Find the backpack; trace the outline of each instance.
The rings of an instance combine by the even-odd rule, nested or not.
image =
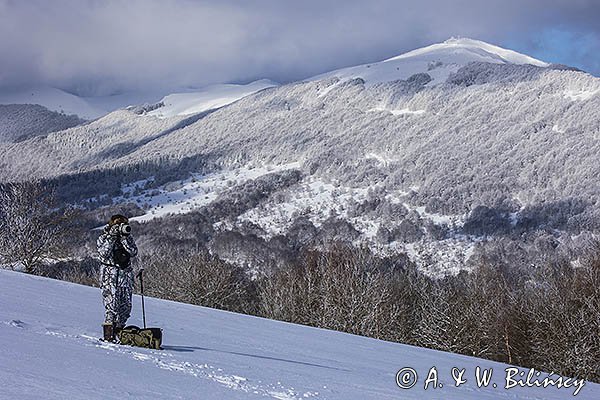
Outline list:
[[[150,328],[142,329],[136,326],[130,325],[121,330],[118,335],[120,344],[161,350],[162,338],[162,329],[158,328]]]
[[[130,262],[131,256],[126,250],[120,241],[118,239],[113,247],[113,259],[114,261],[120,269],[124,269],[130,266]]]

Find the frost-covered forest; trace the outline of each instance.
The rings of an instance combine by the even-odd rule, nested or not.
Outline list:
[[[64,130],[86,122],[75,115],[67,115],[49,110],[43,106],[30,104],[12,104],[6,105],[0,104],[0,142],[5,143],[20,142],[35,136],[40,136],[52,132]]]
[[[334,240],[364,243],[384,254],[406,254],[416,263],[455,272],[492,253],[520,264],[536,264],[542,256],[576,261],[580,251],[599,228],[599,133],[600,80],[586,73],[559,66],[545,67],[477,62],[466,65],[449,75],[445,83],[429,86],[434,69],[444,67],[443,63],[431,64],[428,73],[418,73],[406,79],[372,84],[359,78],[344,80],[332,77],[266,89],[224,107],[189,116],[158,118],[139,112],[120,110],[84,125],[14,143],[0,143],[2,180],[41,178],[57,186],[62,201],[94,209],[125,207],[146,221],[160,217],[187,226],[203,221],[202,231],[214,232],[201,238],[228,259],[238,258],[253,267],[281,252],[289,255],[304,245],[319,245]],[[257,180],[238,171],[260,168],[277,170],[293,162],[299,178],[281,181],[276,174]],[[151,238],[166,236],[175,241],[188,240],[186,233],[169,234],[161,229],[166,223],[149,221],[142,229]],[[171,195],[178,191],[180,199],[196,193],[173,212],[193,212],[189,217],[169,217]],[[227,185],[199,188],[189,182],[220,173]],[[280,183],[274,190],[261,190],[261,182],[272,179]],[[234,208],[225,200],[235,194]]]

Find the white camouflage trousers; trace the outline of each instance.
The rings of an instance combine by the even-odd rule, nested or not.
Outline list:
[[[114,323],[115,327],[123,328],[126,324],[127,320],[130,316],[132,305],[132,297],[134,281],[134,274],[132,268],[124,269],[118,269],[117,267],[104,264],[101,271],[101,289],[105,311],[105,323]]]

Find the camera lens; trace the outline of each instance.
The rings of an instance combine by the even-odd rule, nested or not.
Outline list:
[[[126,224],[123,224],[121,228],[121,231],[122,233],[127,235],[131,233],[131,229],[130,225]]]

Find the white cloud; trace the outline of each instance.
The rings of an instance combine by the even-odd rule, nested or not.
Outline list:
[[[39,82],[73,90],[81,94],[104,94],[123,89],[142,88],[146,85],[172,87],[191,84],[202,85],[218,82],[243,82],[265,77],[280,81],[295,80],[340,67],[382,59],[456,35],[469,36],[501,44],[522,36],[524,44],[538,27],[559,23],[571,24],[582,30],[598,31],[599,6],[586,2],[558,1],[551,8],[543,1],[425,1],[419,4],[388,0],[376,1],[323,1],[308,0],[300,2],[271,0],[241,1],[210,0],[206,1],[170,0],[76,1],[72,0],[34,1],[0,0],[0,86]]]

